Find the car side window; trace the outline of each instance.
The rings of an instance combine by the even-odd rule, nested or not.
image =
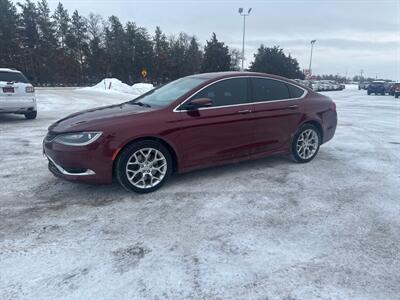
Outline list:
[[[289,91],[287,85],[283,82],[271,79],[261,78],[252,78],[253,94],[253,102],[259,102],[277,100],[286,99],[290,98]]]
[[[290,98],[299,98],[304,94],[304,90],[301,89],[291,84],[287,84],[289,90]]]
[[[242,104],[247,103],[247,78],[231,78],[233,79],[228,79],[217,82],[202,90],[193,96],[190,100],[201,98],[210,98],[213,102],[213,107],[224,106],[229,105]]]

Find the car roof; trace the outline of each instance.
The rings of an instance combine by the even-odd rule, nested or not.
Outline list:
[[[211,80],[227,78],[227,77],[246,76],[255,76],[268,77],[296,83],[292,80],[281,76],[271,74],[256,72],[228,71],[224,71],[226,72],[219,72],[203,73],[191,75],[188,77],[191,77],[202,78]]]
[[[22,73],[19,71],[14,69],[6,68],[0,68],[0,72],[7,72]]]

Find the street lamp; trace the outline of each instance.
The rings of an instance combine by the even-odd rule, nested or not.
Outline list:
[[[313,51],[313,47],[316,41],[315,39],[313,40],[311,40],[311,51],[310,56],[309,69],[310,77],[312,74],[311,68],[312,62],[312,57]]]
[[[244,52],[245,34],[245,21],[247,16],[249,16],[252,9],[253,8],[249,8],[247,12],[248,13],[244,13],[244,9],[240,7],[238,11],[241,16],[243,16],[243,32],[242,49],[242,62],[241,69],[243,72],[244,68]]]

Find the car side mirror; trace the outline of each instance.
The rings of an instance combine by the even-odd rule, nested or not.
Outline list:
[[[212,106],[213,102],[212,99],[208,98],[197,98],[199,99],[194,99],[189,102],[189,103],[185,105],[185,109],[188,110],[196,110],[203,107],[208,107]]]

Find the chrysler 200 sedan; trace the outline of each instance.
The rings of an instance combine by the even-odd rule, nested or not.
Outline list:
[[[275,154],[290,154],[294,161],[301,163],[309,162],[317,155],[320,145],[331,139],[335,133],[337,118],[335,103],[329,98],[313,91],[285,78],[261,73],[241,72],[223,72],[217,73],[197,74],[179,79],[151,91],[131,101],[115,105],[92,109],[73,114],[51,125],[43,143],[44,152],[49,162],[49,170],[55,175],[69,180],[99,183],[111,183],[115,177],[125,189],[141,193],[150,192],[159,188],[174,172],[181,173],[201,168],[259,158]]]

